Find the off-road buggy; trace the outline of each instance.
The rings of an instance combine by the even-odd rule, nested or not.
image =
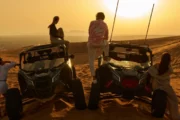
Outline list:
[[[22,104],[22,100],[26,98],[35,98],[41,100],[52,98],[54,96],[58,93],[65,92],[72,92],[74,97],[73,97],[75,101],[75,107],[78,109],[85,109],[86,107],[85,99],[84,97],[84,93],[81,81],[76,76],[76,71],[71,61],[72,58],[74,58],[74,55],[70,55],[67,53],[66,46],[64,45],[56,45],[48,44],[46,45],[34,46],[26,49],[22,51],[19,55],[19,63],[20,61],[18,76],[18,80],[20,88],[20,92],[17,88],[8,89],[6,96],[6,108],[9,118],[14,118],[19,116],[23,109]]]
[[[148,68],[153,65],[153,64],[152,60],[153,56],[152,52],[148,45],[139,45],[127,43],[110,43],[109,46],[109,56],[110,60],[107,63],[103,64],[103,55],[100,56],[98,60],[98,66],[99,66],[96,70],[96,76],[97,82],[96,84],[92,83],[91,91],[89,101],[88,108],[91,109],[97,109],[100,98],[100,93],[104,93],[109,92],[116,94],[126,99],[133,99],[137,96],[140,97],[145,96],[149,98],[152,98],[152,114],[157,117],[162,117],[164,114],[166,106],[166,95],[164,91],[158,90],[153,92],[151,88],[150,77],[150,76],[147,72]]]

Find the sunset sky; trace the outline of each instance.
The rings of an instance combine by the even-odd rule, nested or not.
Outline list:
[[[52,21],[53,16],[57,15],[60,16],[60,21],[57,25],[57,27],[64,27],[65,34],[72,35],[87,35],[88,27],[90,21],[95,19],[96,13],[100,11],[105,13],[106,17],[105,22],[107,22],[110,32],[111,32],[117,0],[0,0],[0,35],[48,35],[48,29],[47,27]],[[139,0],[132,0],[135,2],[127,2],[128,0],[120,0],[118,13],[115,26],[114,33],[116,35],[145,35],[151,10],[153,3],[148,0],[144,0],[143,2],[139,2]],[[154,11],[149,33],[151,35],[178,35],[180,32],[180,0],[156,0]],[[126,5],[122,2],[127,1]]]

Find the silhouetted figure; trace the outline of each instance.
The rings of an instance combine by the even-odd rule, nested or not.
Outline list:
[[[64,32],[62,28],[57,29],[55,25],[59,22],[59,17],[58,16],[54,16],[53,21],[48,27],[49,28],[49,32],[51,43],[52,44],[65,44],[68,50],[69,46],[69,41],[65,40],[64,39]]]
[[[104,13],[100,12],[96,14],[96,20],[92,21],[91,22],[89,28],[89,34],[88,41],[87,45],[88,49],[89,62],[91,74],[93,77],[93,83],[96,83],[97,82],[95,77],[94,62],[97,50],[100,49],[104,52],[104,60],[107,61],[109,55],[109,51],[108,36],[108,27],[106,23],[104,21],[105,17]]]

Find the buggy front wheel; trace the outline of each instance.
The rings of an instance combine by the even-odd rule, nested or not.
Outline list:
[[[75,108],[81,110],[87,109],[86,108],[87,106],[86,105],[84,93],[82,84],[80,80],[78,79],[74,79],[76,80],[72,80],[72,89],[75,102]]]
[[[100,96],[100,89],[99,82],[95,84],[92,83],[90,95],[88,106],[88,109],[93,110],[99,109],[98,108],[98,107]]]
[[[158,89],[159,90],[155,90],[152,97],[151,112],[152,116],[159,118],[162,118],[164,115],[166,107],[167,101],[167,95],[165,91]]]
[[[9,120],[19,120],[21,116],[21,114],[23,110],[22,102],[22,98],[20,94],[20,92],[18,88],[10,88],[12,89],[8,89],[6,95],[5,94],[6,100],[5,104],[6,108],[7,114],[9,118]]]

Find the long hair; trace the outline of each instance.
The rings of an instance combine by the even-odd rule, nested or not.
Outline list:
[[[54,16],[52,23],[48,26],[49,29],[51,25],[54,24],[55,21],[59,20],[59,16]]]
[[[158,73],[159,71],[159,75],[161,75],[168,71],[169,70],[169,66],[171,61],[171,55],[169,53],[165,52],[165,54],[164,52],[161,58],[161,62],[160,63]]]

